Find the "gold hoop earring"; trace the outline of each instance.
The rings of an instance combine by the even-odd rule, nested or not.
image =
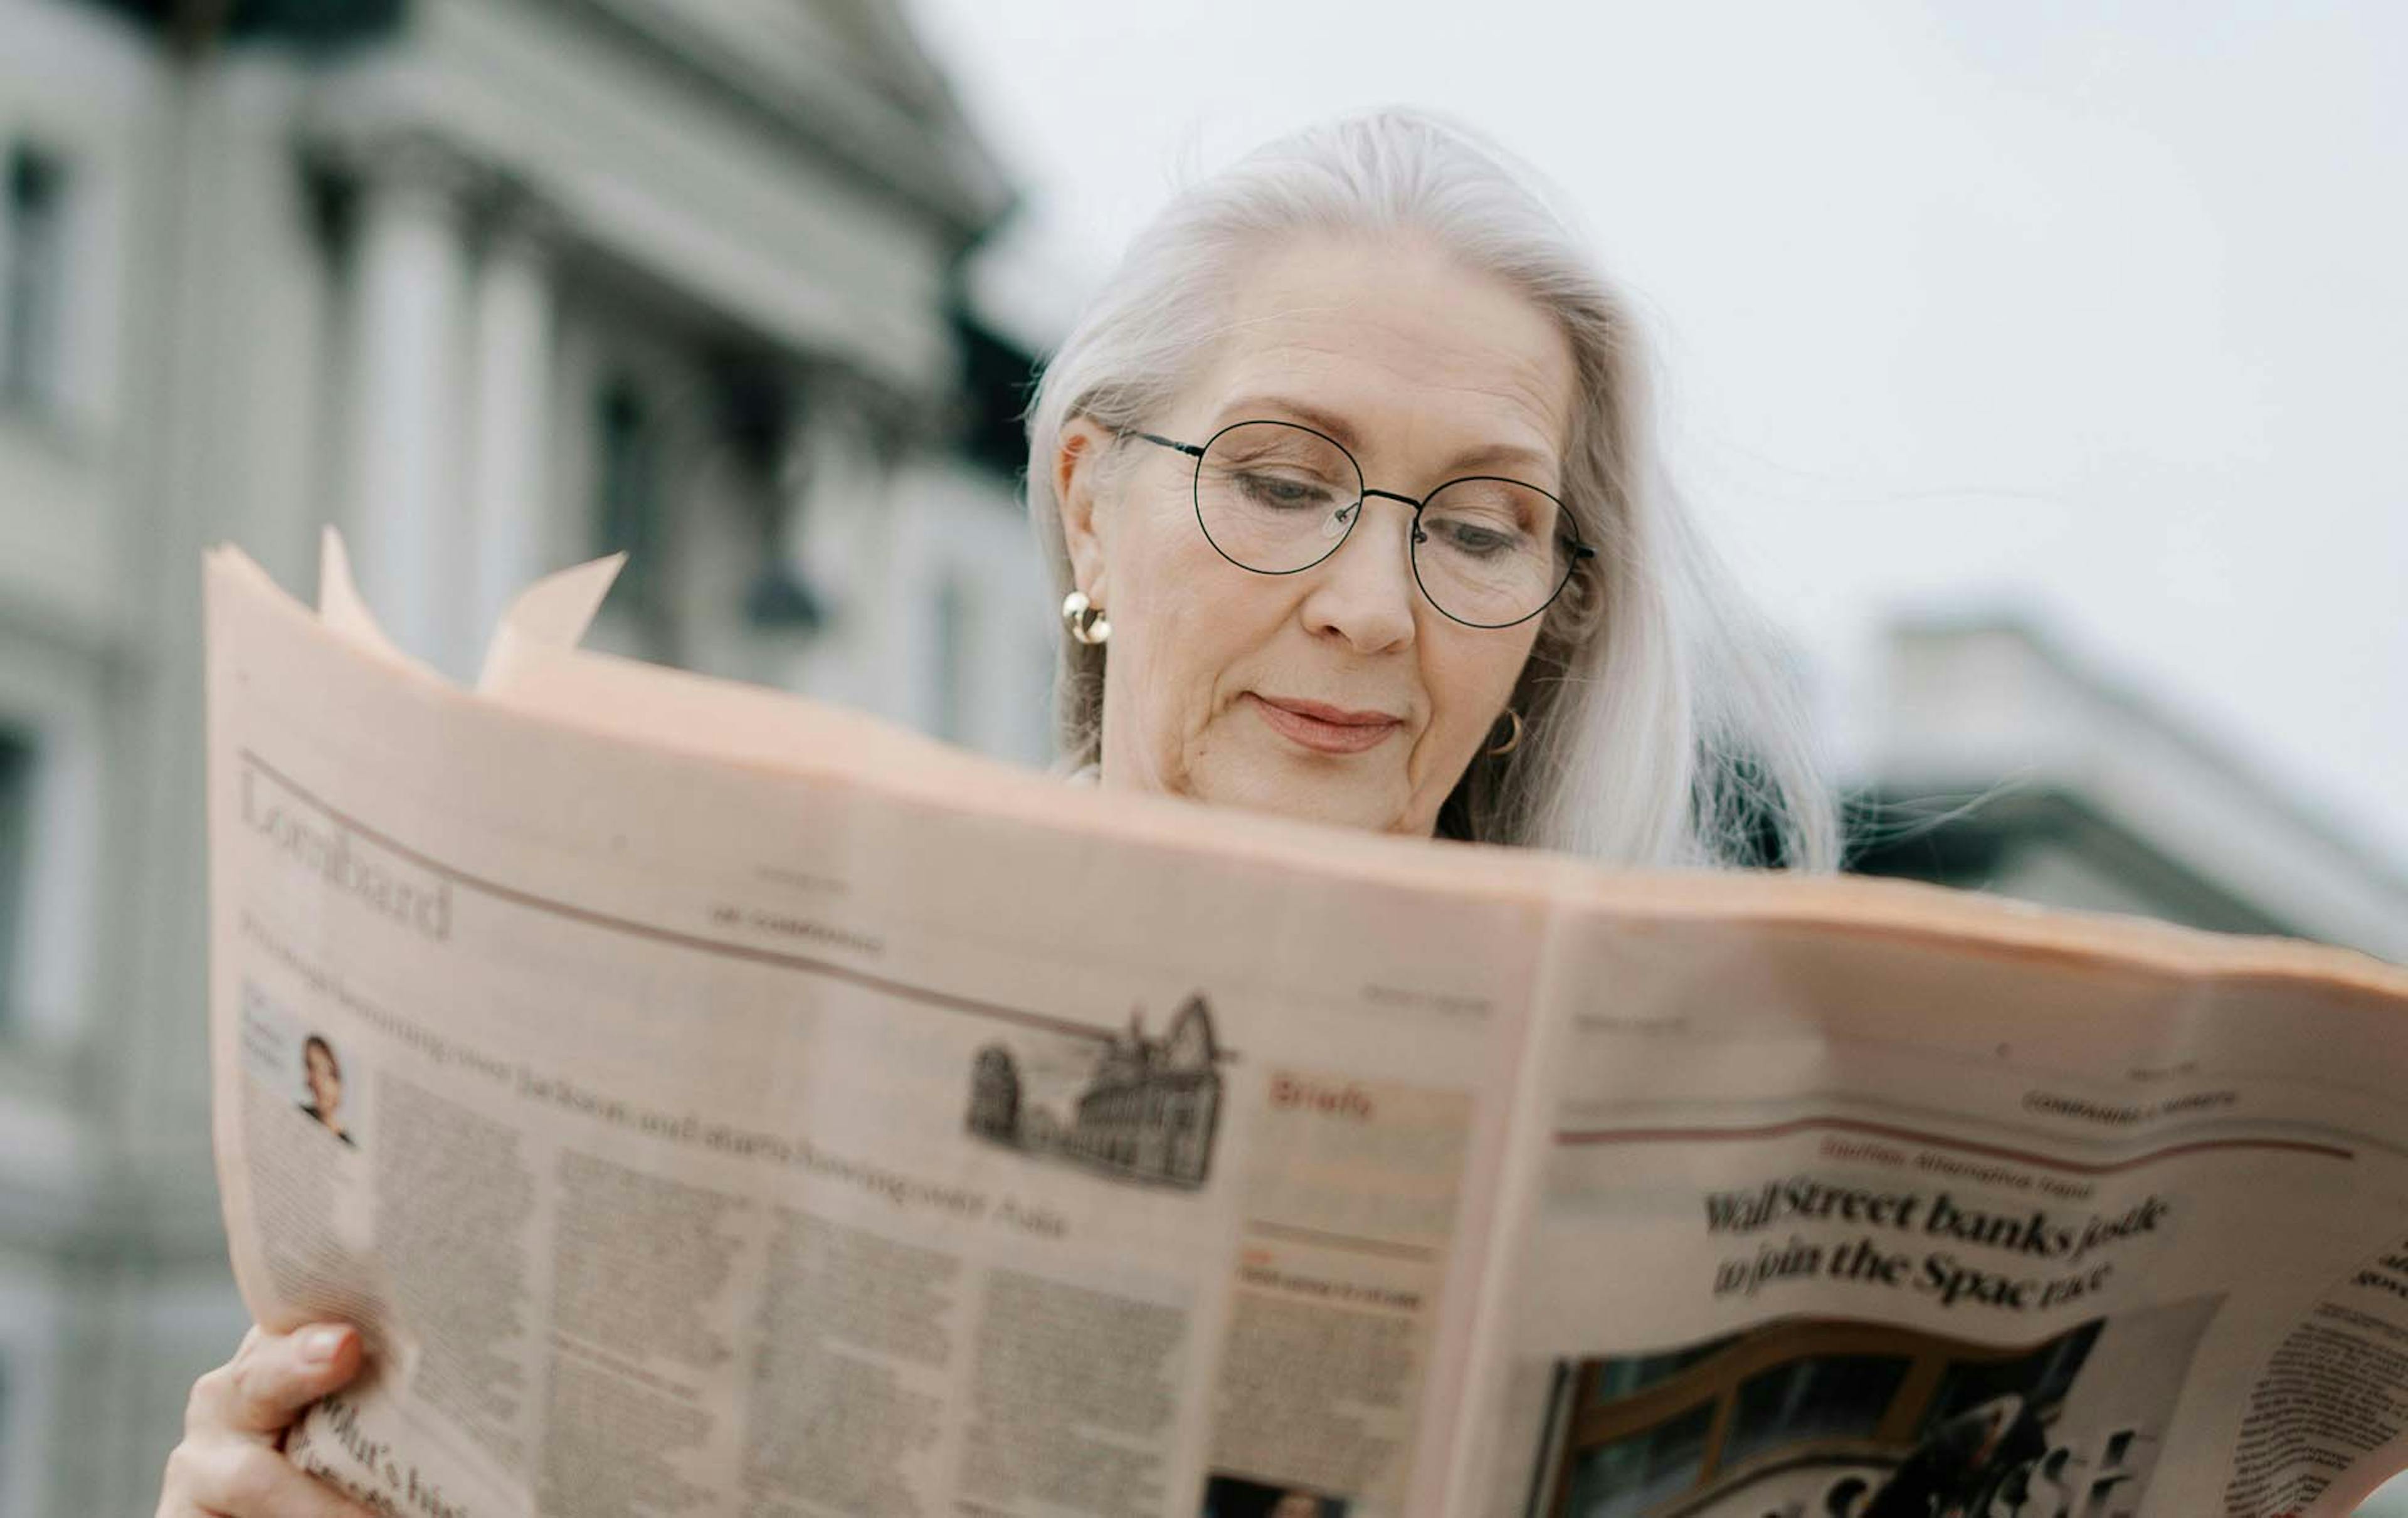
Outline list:
[[[1082,645],[1094,646],[1105,644],[1111,636],[1111,624],[1100,608],[1094,606],[1084,593],[1074,590],[1066,596],[1062,605],[1062,615],[1068,636]]]
[[[1510,723],[1510,733],[1502,741],[1494,744],[1483,751],[1486,756],[1499,757],[1512,753],[1517,749],[1524,736],[1524,723],[1520,712],[1509,707],[1504,712],[1502,720]]]

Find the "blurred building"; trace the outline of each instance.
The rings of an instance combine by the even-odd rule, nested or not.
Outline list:
[[[624,547],[636,555],[596,636],[620,650],[843,699],[1000,753],[1042,754],[1052,642],[1015,493],[1017,411],[1030,360],[962,311],[958,263],[1009,207],[1009,187],[888,0],[0,0],[0,1511],[25,1516],[147,1511],[193,1376],[225,1356],[245,1321],[224,1268],[206,1137],[198,568],[205,545],[232,539],[308,594],[321,523],[345,526],[371,603],[407,646],[466,676],[501,598],[536,572]]]
[[[2301,937],[2354,947],[2408,963],[2408,881],[2397,866],[2157,706],[2013,620],[1903,623],[1888,637],[1885,672],[1864,703],[1851,776],[1855,869],[1990,891],[2053,906],[2142,914],[2213,930]]]

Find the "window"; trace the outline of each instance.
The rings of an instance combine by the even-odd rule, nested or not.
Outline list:
[[[0,1036],[11,1032],[20,1020],[15,992],[21,981],[21,924],[27,878],[31,869],[31,838],[35,749],[24,736],[0,729]]]
[[[1911,1362],[1903,1356],[1844,1354],[1803,1358],[1760,1372],[1742,1383],[1722,1458],[1727,1467],[1770,1450],[1824,1439],[1870,1438],[1875,1434],[1905,1380]]]
[[[1641,1393],[1710,1358],[1736,1342],[1741,1336],[1734,1334],[1698,1344],[1656,1354],[1598,1361],[1588,1388],[1587,1406],[1593,1409]]]
[[[595,549],[600,553],[625,551],[629,557],[614,587],[614,596],[645,616],[654,612],[661,565],[658,428],[645,399],[633,383],[620,379],[604,387],[598,406],[596,442]]]
[[[2101,1330],[2101,1323],[2094,1320],[2013,1358],[1967,1359],[1952,1363],[1943,1374],[1923,1425],[1923,1433],[1971,1409],[2009,1392],[2022,1396],[2028,1405],[2043,1410],[2053,1407],[2065,1397]]]
[[[56,403],[60,388],[61,345],[67,269],[65,226],[67,176],[61,159],[38,149],[21,144],[9,152],[6,165],[5,209],[0,209],[0,400],[14,405],[47,408]]]
[[[1685,1411],[1648,1429],[1581,1453],[1573,1467],[1569,1494],[1562,1511],[1567,1518],[1633,1518],[1657,1510],[1659,1503],[1693,1490],[1700,1476],[1715,1406],[1709,1402]]]

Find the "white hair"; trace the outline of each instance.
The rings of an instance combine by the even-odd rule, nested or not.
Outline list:
[[[1236,279],[1249,254],[1285,236],[1313,234],[1428,237],[1469,268],[1503,279],[1553,319],[1574,354],[1578,385],[1562,490],[1582,538],[1598,549],[1546,615],[1511,705],[1524,716],[1525,738],[1507,756],[1475,758],[1440,812],[1440,836],[1556,849],[1627,866],[1780,865],[1831,869],[1839,857],[1837,809],[1776,639],[1747,611],[1663,476],[1656,452],[1645,349],[1626,301],[1601,276],[1528,170],[1466,128],[1422,112],[1390,109],[1340,120],[1274,141],[1178,195],[1142,233],[1045,369],[1029,414],[1028,508],[1060,594],[1072,586],[1053,469],[1065,424],[1082,415],[1114,433],[1147,425],[1193,381],[1225,333]],[[1068,764],[1098,759],[1105,650],[1072,641],[1065,630],[1055,695],[1057,739]]]

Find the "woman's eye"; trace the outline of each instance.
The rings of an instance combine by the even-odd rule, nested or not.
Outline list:
[[[1268,474],[1250,474],[1242,477],[1242,483],[1248,494],[1264,504],[1283,508],[1300,508],[1320,507],[1331,497],[1329,488],[1321,481]]]
[[[1489,557],[1512,551],[1520,536],[1469,522],[1451,522],[1440,525],[1446,546],[1479,557]]]

